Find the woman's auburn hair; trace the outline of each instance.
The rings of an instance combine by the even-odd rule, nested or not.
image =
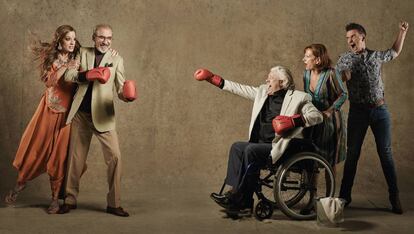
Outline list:
[[[41,40],[34,39],[30,46],[30,48],[35,57],[34,60],[38,60],[40,62],[39,66],[42,82],[46,81],[48,73],[51,69],[54,61],[58,58],[59,50],[59,45],[65,37],[67,33],[72,32],[72,31],[76,33],[75,29],[69,25],[60,25],[56,30],[51,43],[39,41]],[[79,52],[81,46],[79,42],[75,38],[75,46],[74,51],[69,54],[69,59],[74,59]]]
[[[326,47],[322,44],[312,44],[304,48],[304,54],[308,49],[311,50],[314,56],[320,59],[320,64],[317,64],[316,67],[319,71],[324,70],[331,68],[332,61],[329,56]]]

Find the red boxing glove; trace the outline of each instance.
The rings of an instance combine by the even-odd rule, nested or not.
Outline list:
[[[295,127],[302,126],[304,126],[304,122],[301,115],[299,114],[295,114],[297,115],[289,116],[282,116],[280,115],[274,118],[272,122],[273,128],[278,135],[282,135],[287,131]]]
[[[136,90],[135,81],[131,80],[127,80],[124,82],[123,91],[123,95],[126,100],[130,101],[134,101],[137,97]]]
[[[110,73],[110,69],[107,67],[97,67],[86,72],[86,79],[89,81],[94,81],[96,80],[102,84],[105,84],[109,79],[111,74]]]
[[[219,76],[212,73],[209,70],[205,69],[198,69],[194,74],[194,78],[199,81],[201,81],[205,80],[214,85],[220,88],[222,88],[221,87],[223,83],[223,79]]]

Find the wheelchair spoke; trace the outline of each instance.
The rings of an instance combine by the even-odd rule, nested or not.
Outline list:
[[[316,198],[333,194],[334,190],[334,178],[329,163],[319,155],[309,152],[302,152],[291,157],[281,164],[281,168],[278,170],[274,187],[275,201],[283,213],[294,219],[311,219],[315,218],[314,204]]]

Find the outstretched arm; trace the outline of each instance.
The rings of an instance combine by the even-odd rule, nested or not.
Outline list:
[[[396,53],[395,57],[396,57],[401,53],[404,42],[409,26],[408,22],[404,21],[401,21],[399,24],[399,32],[395,41],[392,47],[392,48]]]
[[[229,92],[240,96],[251,100],[254,100],[257,92],[257,88],[255,87],[250,86],[241,84],[227,80],[224,80],[222,77],[212,73],[212,72],[206,69],[199,69],[194,73],[194,78],[199,81],[201,81],[205,80],[214,85],[224,90]]]

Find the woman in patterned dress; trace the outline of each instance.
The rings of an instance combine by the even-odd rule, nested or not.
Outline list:
[[[341,111],[341,107],[347,99],[347,92],[342,83],[341,76],[331,66],[331,61],[328,55],[326,47],[322,44],[312,44],[304,48],[304,56],[303,61],[305,64],[305,69],[303,78],[304,82],[304,91],[312,96],[312,101],[315,107],[323,113],[324,117],[324,122],[314,127],[312,136],[315,144],[317,145],[322,155],[326,158],[333,168],[335,174],[335,165],[345,159],[346,155],[346,133],[345,122]]]
[[[37,42],[32,47],[32,51],[36,59],[40,61],[40,65],[41,81],[45,83],[46,89],[34,114],[23,134],[14,160],[13,165],[18,171],[18,175],[16,185],[8,194],[5,199],[6,203],[11,204],[15,203],[18,195],[26,186],[27,182],[35,178],[46,171],[50,178],[50,183],[52,196],[52,200],[47,212],[51,214],[59,211],[58,195],[65,175],[65,163],[69,141],[70,129],[70,125],[65,124],[67,114],[69,110],[73,95],[74,85],[64,81],[63,76],[67,68],[79,68],[79,63],[74,59],[80,48],[80,45],[76,38],[75,30],[70,25],[62,25],[56,29],[52,43]]]

